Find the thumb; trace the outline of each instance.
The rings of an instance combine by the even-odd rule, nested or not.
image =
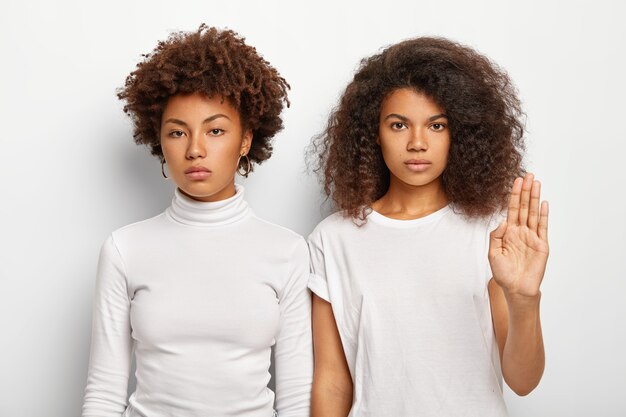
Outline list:
[[[506,231],[507,227],[507,222],[503,220],[497,228],[490,233],[490,248],[491,250],[499,248],[502,246],[502,239]]]

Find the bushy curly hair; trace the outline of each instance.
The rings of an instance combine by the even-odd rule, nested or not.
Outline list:
[[[243,128],[253,130],[253,141],[248,155],[251,162],[260,163],[270,157],[272,152],[271,138],[284,127],[280,114],[285,104],[289,106],[287,95],[288,84],[271,65],[258,54],[255,48],[244,44],[244,38],[231,30],[220,30],[202,24],[196,32],[173,32],[166,41],[160,41],[152,53],[142,55],[144,59],[126,79],[125,85],[118,92],[118,98],[125,101],[124,112],[130,116],[134,124],[134,136],[136,143],[149,146],[153,155],[163,158],[159,135],[162,115],[168,100],[173,95],[200,92],[210,97],[221,96],[232,104],[239,111]],[[247,162],[241,160],[241,166]]]
[[[442,175],[442,184],[453,207],[469,217],[487,216],[505,207],[513,180],[523,174],[522,159],[524,127],[522,121],[523,114],[515,89],[506,73],[484,56],[470,48],[443,38],[420,37],[396,44],[371,57],[362,60],[360,67],[330,116],[326,129],[314,139],[309,152],[315,155],[314,171],[318,172],[326,194],[344,213],[364,221],[373,203],[388,191],[390,175],[377,142],[381,104],[390,93],[401,88],[411,88],[432,98],[445,112],[448,117],[451,139],[447,165]]]

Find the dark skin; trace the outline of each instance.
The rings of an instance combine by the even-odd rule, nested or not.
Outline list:
[[[217,201],[227,199],[235,194],[234,178],[239,158],[249,151],[252,141],[252,132],[243,130],[238,110],[221,97],[208,97],[200,93],[171,96],[163,113],[160,133],[161,145],[166,163],[168,174],[184,194],[193,199],[200,201]],[[189,171],[195,169],[199,171],[195,173]]]
[[[351,377],[332,310],[331,304],[314,294],[312,305],[313,340],[315,363],[312,391],[312,406],[311,410],[312,416],[347,416],[352,406],[353,387]]]
[[[500,354],[503,377],[511,389],[519,395],[526,395],[538,385],[544,370],[545,358],[539,309],[541,295],[540,287],[545,271],[549,251],[547,238],[548,216],[548,202],[539,203],[541,185],[530,173],[524,178],[516,179],[511,190],[507,219],[490,234],[489,260],[493,276],[488,285],[494,330]],[[449,202],[441,183],[441,175],[446,165],[450,139],[445,113],[432,99],[411,89],[398,89],[388,96],[381,106],[378,142],[386,164],[390,171],[390,186],[385,195],[371,205],[373,209],[384,216],[401,220],[408,220],[423,217],[445,207]],[[348,415],[352,402],[353,387],[330,304],[314,295],[313,324],[315,356],[315,372],[312,401],[314,417],[344,417]]]

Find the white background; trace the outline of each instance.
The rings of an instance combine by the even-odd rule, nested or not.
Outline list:
[[[3,1],[0,13],[0,401],[0,417],[66,417],[79,415],[86,376],[95,267],[100,245],[112,229],[160,213],[171,200],[172,184],[161,179],[159,162],[133,143],[130,126],[114,93],[141,57],[174,30],[195,30],[200,23],[231,28],[245,36],[290,82],[292,107],[285,112],[286,129],[276,137],[274,156],[245,181],[248,201],[260,216],[307,235],[324,214],[317,181],[304,172],[303,150],[312,136],[319,133],[332,106],[352,75],[360,59],[404,38],[427,34],[445,36],[477,48],[507,69],[518,87],[527,113],[528,166],[544,184],[544,196],[551,202],[551,257],[543,288],[542,312],[547,354],[546,372],[540,386],[525,399],[505,392],[512,416],[626,416],[626,221],[624,175],[626,149],[625,118],[626,75],[625,8],[619,1],[516,1],[425,1],[379,2],[184,1]]]

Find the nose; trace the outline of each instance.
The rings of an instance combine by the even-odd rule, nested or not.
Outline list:
[[[428,141],[426,133],[420,129],[417,129],[412,132],[409,140],[407,144],[407,151],[426,151],[428,148]]]
[[[197,134],[191,134],[190,137],[186,153],[186,159],[191,160],[198,158],[202,158],[206,157],[206,148],[202,136]]]

